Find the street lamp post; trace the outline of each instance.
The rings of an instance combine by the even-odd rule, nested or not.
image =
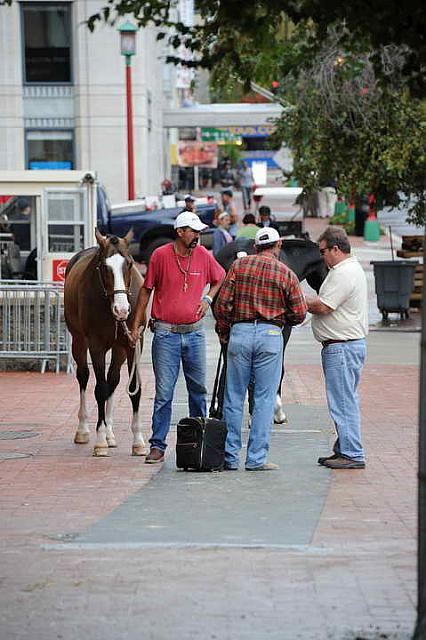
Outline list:
[[[130,22],[126,22],[118,28],[120,35],[120,39],[121,55],[125,56],[126,80],[126,94],[127,116],[127,146],[128,168],[128,200],[135,200],[134,166],[133,131],[132,89],[131,62],[131,58],[136,52],[136,39],[137,27]]]

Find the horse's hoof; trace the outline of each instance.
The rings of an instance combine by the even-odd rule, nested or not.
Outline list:
[[[138,444],[140,445],[132,445],[132,455],[135,456],[145,456],[149,453],[148,452],[145,445]]]
[[[274,424],[288,424],[288,420],[286,414],[283,412],[281,412],[274,416]]]
[[[74,438],[74,443],[77,444],[85,444],[89,443],[89,433],[85,433],[79,432],[77,431]]]
[[[109,448],[116,448],[117,446],[116,442],[115,437],[108,437],[106,438],[107,442]]]
[[[93,457],[107,457],[109,456],[108,447],[106,446],[95,446],[93,452]]]

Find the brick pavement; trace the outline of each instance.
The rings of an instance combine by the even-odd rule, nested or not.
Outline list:
[[[373,638],[409,639],[415,617],[415,568],[418,366],[409,357],[400,364],[392,353],[401,341],[404,354],[413,348],[411,338],[397,333],[383,345],[383,354],[367,364],[361,383],[363,427],[368,459],[366,470],[346,473],[318,469],[319,474],[329,474],[332,481],[310,546],[285,550],[255,549],[164,549],[154,555],[148,549],[103,549],[87,551],[47,550],[54,542],[66,541],[102,518],[150,482],[159,470],[130,455],[131,439],[129,428],[130,404],[121,382],[116,407],[116,430],[119,447],[105,460],[91,457],[91,447],[72,444],[78,406],[77,384],[72,376],[34,373],[0,373],[1,430],[34,430],[39,436],[20,440],[0,440],[0,451],[31,454],[25,458],[0,460],[0,639],[78,640],[83,636],[89,640],[195,638],[303,640]],[[290,404],[325,405],[320,364],[297,361],[297,339],[285,383],[285,401]],[[147,349],[144,354],[143,424],[147,436],[153,393],[153,379]],[[95,404],[90,385],[89,398],[92,426],[95,419]],[[312,219],[308,224],[317,231],[325,221]],[[371,335],[372,348],[377,343],[378,334]],[[210,359],[217,352],[210,347]]]

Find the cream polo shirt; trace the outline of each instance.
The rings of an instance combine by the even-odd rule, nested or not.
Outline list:
[[[321,342],[328,340],[348,340],[364,338],[368,332],[368,301],[366,276],[356,257],[350,256],[331,268],[319,291],[319,299],[334,311],[327,314],[313,314],[312,319],[312,328],[315,338]]]

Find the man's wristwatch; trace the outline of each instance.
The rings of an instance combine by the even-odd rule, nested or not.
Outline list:
[[[210,307],[213,301],[213,300],[209,295],[206,294],[202,297],[202,301],[206,301],[209,305]]]

